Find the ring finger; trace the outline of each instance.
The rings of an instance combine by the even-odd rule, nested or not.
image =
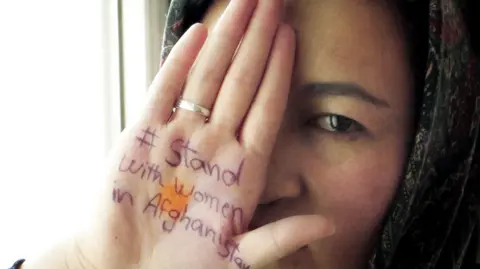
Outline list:
[[[206,43],[203,47],[188,79],[181,99],[207,109],[211,110],[215,101],[217,95],[236,50],[241,40],[257,2],[256,0],[232,0],[213,30],[207,39]],[[180,109],[175,114],[176,119],[187,118],[189,123],[194,125],[204,123],[205,117],[200,113],[193,112],[186,109]]]

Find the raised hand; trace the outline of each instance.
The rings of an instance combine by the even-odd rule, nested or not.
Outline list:
[[[191,27],[174,48],[154,80],[149,92],[145,110],[137,123],[124,131],[121,142],[112,157],[113,166],[108,176],[108,189],[100,201],[98,224],[94,231],[78,241],[84,259],[97,268],[133,269],[242,268],[258,268],[274,261],[312,241],[333,233],[333,226],[321,216],[298,216],[276,222],[249,232],[248,226],[264,188],[267,167],[277,133],[281,125],[290,87],[294,60],[295,40],[292,28],[280,22],[283,0],[232,0],[219,22],[207,38],[207,30],[200,23]]]

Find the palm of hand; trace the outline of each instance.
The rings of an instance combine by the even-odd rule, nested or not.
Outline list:
[[[239,246],[234,237],[243,233],[257,203],[263,183],[264,167],[262,158],[244,150],[235,139],[227,142],[225,136],[209,130],[194,135],[187,140],[183,138],[170,128],[156,126],[152,127],[138,128],[131,133],[129,150],[119,158],[116,172],[112,175],[114,179],[112,188],[113,216],[110,230],[123,230],[127,224],[127,237],[122,239],[120,234],[114,236],[115,240],[126,240],[147,251],[138,251],[134,263],[138,263],[141,268],[149,268],[148,264],[157,264],[157,261],[181,261],[182,264],[165,265],[166,268],[193,268],[188,264],[195,264],[198,257],[219,257],[209,260],[207,268],[248,268],[248,264],[240,257]]]
[[[125,269],[140,268],[144,269],[157,268],[167,269],[206,268],[210,269],[257,268],[276,260],[312,241],[330,235],[334,228],[321,216],[295,216],[246,232],[249,223],[264,188],[266,169],[286,107],[294,59],[294,34],[288,26],[279,24],[283,1],[240,0],[231,2],[220,22],[206,41],[206,30],[199,24],[189,29],[173,49],[151,86],[145,112],[136,125],[123,132],[121,146],[112,156],[112,168],[108,177],[107,191],[100,203],[98,225],[89,237],[98,241],[85,242],[83,249],[90,249],[85,255],[99,268]],[[181,95],[181,99],[214,108],[207,122],[201,113],[179,110],[172,114],[172,108]]]

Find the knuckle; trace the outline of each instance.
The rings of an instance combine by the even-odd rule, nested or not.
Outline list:
[[[238,71],[240,72],[235,72],[232,74],[228,76],[228,84],[226,84],[230,87],[239,87],[243,88],[247,87],[251,87],[253,86],[254,74],[249,74],[248,72],[244,71]]]
[[[213,133],[215,137],[224,139],[231,136],[232,125],[230,120],[223,118],[221,120],[219,119],[214,119],[213,123],[210,127],[210,130],[209,130],[212,135]]]

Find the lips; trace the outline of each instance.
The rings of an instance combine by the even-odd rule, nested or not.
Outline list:
[[[275,203],[270,203],[268,204],[262,204],[258,205],[255,211],[251,221],[248,227],[248,231],[250,231],[254,230],[263,226],[281,219],[288,216],[280,216],[280,214],[274,214],[277,212],[279,213],[285,211],[283,210],[278,210],[281,208],[272,207],[274,206],[271,205]]]
[[[257,224],[259,223],[253,223],[252,221],[248,227],[248,231],[252,231],[255,230],[260,227],[264,225]]]
[[[268,224],[277,221],[275,220],[268,219],[265,217],[266,215],[259,212],[256,212],[248,227],[248,231],[251,231],[259,228]],[[280,217],[279,219],[281,219]]]

